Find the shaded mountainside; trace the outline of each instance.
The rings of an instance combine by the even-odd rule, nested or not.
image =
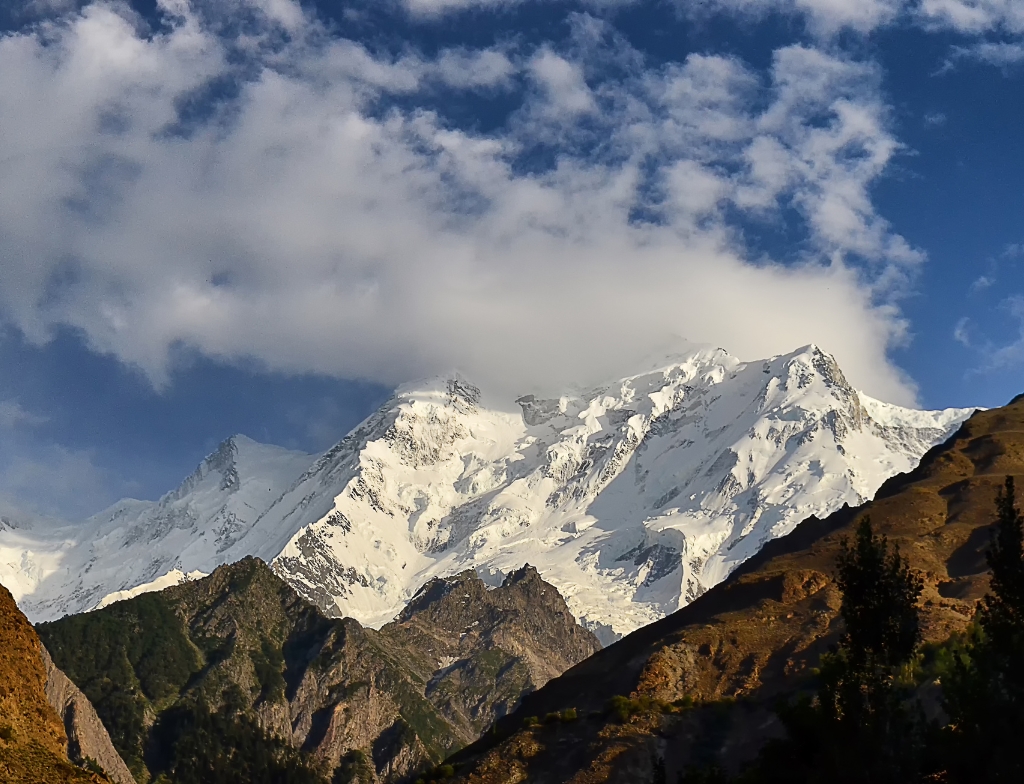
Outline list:
[[[676,613],[630,635],[578,665],[527,698],[517,712],[500,721],[495,731],[453,757],[458,781],[476,784],[630,782],[654,781],[656,760],[664,760],[669,781],[690,764],[715,764],[734,771],[781,729],[772,709],[780,698],[808,687],[821,655],[840,635],[840,596],[832,577],[841,538],[851,536],[858,521],[869,514],[876,531],[887,536],[923,576],[922,619],[924,642],[939,643],[967,627],[990,580],[985,555],[994,521],[993,500],[1006,475],[1024,476],[1024,400],[1016,399],[1006,407],[973,415],[947,443],[931,450],[916,470],[889,480],[870,503],[803,522],[792,534],[770,543],[725,582]],[[553,716],[571,706],[581,718],[531,726],[534,717]]]
[[[135,784],[132,775],[114,747],[104,725],[89,700],[60,669],[55,666],[47,650],[40,646],[46,677],[45,693],[48,701],[63,723],[67,737],[67,752],[70,759],[79,764],[87,764],[87,760],[100,767],[115,784]]]
[[[108,782],[106,777],[71,764],[66,756],[67,737],[60,719],[47,701],[46,690],[47,674],[44,667],[39,638],[6,589],[0,586],[0,782],[7,784],[78,784]]]
[[[596,638],[578,625],[558,593],[529,566],[507,577],[502,587],[489,590],[473,572],[427,583],[399,619],[376,632],[351,619],[329,619],[302,598],[258,559],[248,557],[205,578],[119,602],[101,609],[37,627],[55,661],[92,701],[119,751],[140,783],[166,776],[174,782],[202,781],[195,769],[216,770],[237,749],[237,757],[252,761],[253,771],[225,781],[277,781],[274,771],[291,770],[289,781],[401,781],[476,739],[493,720],[516,707],[522,696],[599,649]]]

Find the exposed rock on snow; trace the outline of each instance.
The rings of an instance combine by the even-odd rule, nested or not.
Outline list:
[[[868,500],[886,478],[914,467],[928,448],[946,439],[972,410],[916,411],[882,403],[852,389],[832,357],[812,346],[768,360],[744,364],[720,349],[695,351],[656,370],[556,399],[520,398],[513,413],[484,406],[478,389],[457,376],[404,387],[336,446],[309,465],[297,455],[236,438],[229,442],[177,491],[156,504],[127,501],[92,520],[94,538],[75,528],[51,533],[0,530],[0,580],[28,563],[18,601],[36,619],[89,608],[109,593],[152,581],[172,570],[209,572],[217,565],[252,553],[272,563],[274,570],[324,611],[379,626],[397,616],[419,587],[432,578],[474,569],[491,584],[528,562],[559,589],[578,618],[605,642],[676,610],[715,584],[772,538],[785,534],[804,518]],[[127,575],[107,566],[133,560],[127,548],[145,542],[144,566]],[[264,485],[272,502],[255,503]],[[222,457],[233,443],[240,454]],[[261,455],[247,462],[241,451]]]

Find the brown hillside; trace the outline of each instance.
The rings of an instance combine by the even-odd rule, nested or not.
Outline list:
[[[680,611],[629,636],[581,663],[524,700],[522,707],[491,734],[456,756],[460,781],[483,784],[625,782],[651,781],[654,759],[665,759],[669,782],[687,764],[713,762],[734,770],[779,728],[772,707],[781,696],[800,688],[828,645],[838,637],[839,596],[831,578],[840,542],[869,513],[876,529],[896,544],[926,580],[922,599],[924,640],[940,642],[967,625],[989,582],[985,560],[996,490],[1006,475],[1024,476],[1024,401],[1017,399],[1004,408],[975,414],[949,442],[930,451],[915,472],[890,479],[869,505],[843,510],[823,520],[808,519],[789,536],[773,542],[722,584]],[[609,700],[616,695],[673,702],[692,697],[699,706],[685,711],[665,706],[648,711],[637,703],[637,714],[621,723],[608,712]],[[525,717],[540,716],[574,706],[581,718],[524,728]]]
[[[46,678],[39,639],[31,625],[17,607],[9,591],[0,585],[0,781],[4,784],[61,784],[75,782],[107,782],[106,778],[82,770],[70,764],[65,755],[67,741],[62,722],[47,701],[45,690]]]

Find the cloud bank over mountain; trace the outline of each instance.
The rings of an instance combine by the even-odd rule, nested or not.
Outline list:
[[[4,321],[41,343],[63,326],[78,330],[93,348],[143,368],[158,385],[166,381],[173,352],[185,348],[227,361],[250,357],[283,372],[316,372],[396,383],[454,366],[486,384],[523,386],[599,380],[626,373],[639,356],[679,340],[720,345],[744,359],[779,353],[813,341],[832,351],[855,383],[879,398],[911,404],[915,388],[886,357],[906,332],[895,303],[923,259],[875,210],[870,191],[902,148],[894,135],[877,65],[812,44],[778,48],[766,73],[730,55],[692,54],[681,62],[652,66],[606,22],[586,13],[571,16],[572,34],[562,42],[383,53],[333,33],[291,0],[237,0],[230,9],[162,0],[163,25],[155,29],[119,4],[94,2],[0,39],[0,168],[8,185],[0,194],[0,312]],[[495,131],[464,127],[437,108],[439,95],[501,96],[514,107]],[[799,253],[784,264],[749,248],[746,227],[787,222],[799,227]]]

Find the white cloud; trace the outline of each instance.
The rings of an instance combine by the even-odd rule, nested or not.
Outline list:
[[[1017,0],[921,0],[915,9],[919,17],[929,25],[956,30],[963,33],[978,34],[996,31],[1011,33],[1024,33],[1024,6]]]
[[[432,69],[441,82],[451,87],[461,89],[506,87],[518,69],[505,52],[494,49],[478,51],[470,51],[463,49],[448,49],[441,52]]]
[[[983,42],[975,43],[969,46],[958,46],[953,48],[949,57],[943,67],[944,71],[954,69],[958,61],[967,60],[984,63],[1000,68],[1006,69],[1024,62],[1024,42]]]
[[[595,107],[595,102],[580,66],[565,59],[549,49],[543,48],[530,62],[530,74],[547,98],[541,104],[548,118],[563,121],[571,121],[578,115],[592,112]]]
[[[1018,368],[1024,365],[1024,296],[1017,295],[1006,298],[1000,305],[1017,324],[1017,334],[1011,342],[1000,345],[987,345],[981,352],[984,358],[981,370],[992,371],[1010,368]]]
[[[982,275],[975,279],[970,286],[970,290],[973,294],[990,288],[995,282],[995,278],[990,275]]]
[[[404,4],[413,15],[425,17],[435,17],[449,12],[463,10],[467,8],[497,8],[515,5],[524,0],[403,0]]]
[[[726,13],[743,18],[759,19],[771,14],[780,14],[804,18],[811,33],[829,38],[843,29],[866,33],[893,22],[905,8],[909,0],[675,0],[676,4],[686,13],[702,17],[710,13]]]
[[[950,30],[969,35],[1000,33],[1015,35],[1024,33],[1024,5],[1018,0],[672,0],[683,14],[698,18],[719,14],[756,21],[773,14],[803,19],[811,36],[828,39],[844,31],[868,34],[881,28],[901,23],[915,24],[931,30]],[[521,4],[527,0],[401,0],[414,17],[433,19],[448,13],[473,9],[502,9]],[[579,0],[585,5],[601,7],[637,4],[645,0]],[[570,0],[561,0],[568,6]]]
[[[212,111],[210,121],[181,125],[176,111],[184,96],[199,94],[211,81],[235,73],[223,41],[183,4],[173,29],[144,38],[109,5],[93,4],[78,16],[0,41],[0,171],[7,186],[0,193],[0,314],[32,339],[44,342],[60,324],[79,329],[92,346],[165,379],[172,347],[186,345],[218,359],[253,357],[282,372],[314,371],[393,383],[456,365],[486,383],[524,386],[591,380],[618,373],[672,335],[719,345],[752,360],[814,341],[836,354],[850,378],[876,396],[910,403],[914,389],[886,358],[887,348],[903,337],[904,325],[885,295],[920,259],[873,209],[869,190],[899,146],[889,131],[875,67],[802,46],[779,50],[767,82],[735,59],[702,55],[652,72],[627,52],[560,52],[546,47],[521,59],[535,85],[506,129],[491,136],[458,130],[430,110],[388,108],[392,93],[413,98],[439,79],[455,87],[451,58],[484,63],[474,87],[493,87],[512,77],[510,58],[496,50],[380,59],[351,41],[329,39],[308,19],[300,30],[288,9],[275,2],[268,15],[294,31],[286,43],[246,42],[249,74],[238,95]],[[781,209],[796,209],[807,226],[806,261],[795,268],[750,259],[726,205],[759,220],[776,220]],[[587,57],[616,57],[633,68],[617,80],[589,84]],[[552,166],[531,165],[539,149]]]

